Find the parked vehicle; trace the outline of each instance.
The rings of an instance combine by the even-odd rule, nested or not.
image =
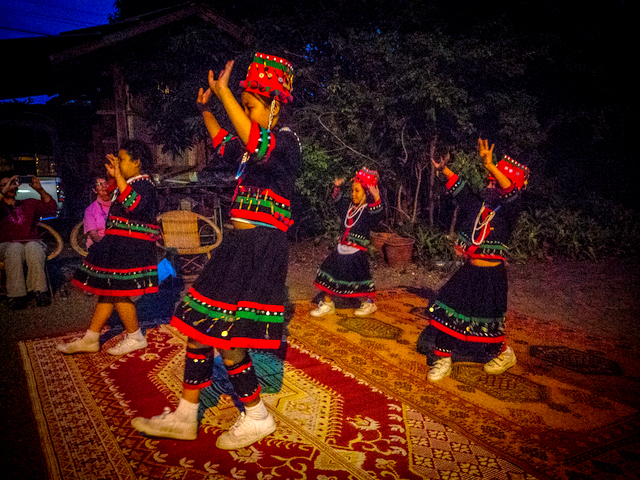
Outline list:
[[[61,180],[57,172],[57,163],[61,156],[58,139],[58,133],[55,122],[45,115],[28,110],[38,107],[34,106],[15,104],[17,105],[3,105],[0,111],[0,156],[5,159],[10,159],[10,165],[6,165],[13,173],[22,176],[16,199],[20,200],[28,198],[41,198],[29,184],[29,178],[37,175],[43,187],[54,199],[57,203],[58,207],[56,215],[45,219],[56,218],[62,215],[65,197]]]

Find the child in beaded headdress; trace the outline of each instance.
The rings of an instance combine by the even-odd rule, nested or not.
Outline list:
[[[156,189],[148,175],[142,175],[141,170],[151,168],[153,159],[148,146],[139,140],[126,140],[116,155],[107,155],[106,171],[115,181],[110,188],[115,189],[114,200],[109,208],[104,237],[98,242],[92,245],[81,267],[75,272],[72,283],[81,289],[99,296],[89,328],[83,338],[71,342],[57,345],[57,349],[66,354],[100,351],[99,334],[115,308],[124,324],[128,335],[117,345],[106,352],[113,355],[121,355],[147,347],[147,342],[138,325],[136,310],[131,298],[158,291],[156,240],[160,233],[156,220]]]
[[[505,344],[505,318],[507,306],[507,277],[504,265],[508,241],[517,220],[520,194],[526,188],[529,174],[528,168],[505,156],[496,166],[493,162],[493,145],[489,149],[487,140],[479,139],[478,143],[480,156],[489,175],[489,184],[480,197],[474,195],[460,178],[446,166],[447,158],[434,163],[435,168],[446,177],[446,193],[452,197],[460,207],[458,224],[460,229],[455,250],[467,260],[462,266],[439,291],[435,300],[427,311],[430,321],[418,340],[418,351],[427,354],[427,364],[431,367],[426,378],[430,381],[439,381],[451,373],[453,360],[485,363],[484,372],[491,374],[501,374],[516,363],[516,357],[512,349]]]
[[[211,70],[208,79],[209,89],[198,91],[197,105],[202,112],[204,123],[220,156],[239,161],[236,190],[231,211],[231,220],[235,228],[227,233],[196,281],[174,313],[171,324],[188,336],[182,397],[174,413],[167,408],[163,414],[150,418],[136,417],[132,422],[134,428],[149,435],[193,441],[197,436],[198,423],[197,416],[201,389],[211,384],[214,364],[214,348],[221,354],[230,381],[244,408],[235,425],[217,439],[216,447],[229,450],[243,448],[274,432],[277,425],[260,397],[260,387],[248,348],[279,349],[283,336],[283,315],[286,296],[285,285],[288,262],[287,230],[292,224],[290,203],[293,193],[296,176],[301,164],[301,147],[297,137],[289,128],[277,128],[281,105],[290,102],[293,73],[292,66],[283,58],[257,53],[250,65],[246,79],[240,83],[243,90],[240,104],[234,97],[228,85],[234,62],[228,62],[216,81]],[[215,97],[220,101],[238,136],[230,136],[207,108],[210,99]]]
[[[340,187],[345,179],[335,179],[333,196],[337,203],[338,210],[344,220],[345,229],[337,248],[327,257],[319,268],[314,286],[326,293],[324,299],[310,314],[316,318],[335,312],[335,304],[331,297],[362,298],[361,306],[354,313],[358,316],[368,316],[377,310],[374,300],[376,294],[367,254],[370,232],[380,221],[382,206],[378,186],[379,176],[376,172],[363,167],[357,174],[352,183],[351,201],[341,198]]]

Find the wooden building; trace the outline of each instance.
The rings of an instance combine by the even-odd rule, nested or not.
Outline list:
[[[91,128],[91,150],[85,160],[88,170],[102,166],[106,153],[114,152],[123,139],[136,138],[144,140],[151,145],[158,164],[178,169],[199,168],[206,162],[204,143],[177,155],[163,153],[162,145],[154,141],[143,117],[138,112],[144,111],[144,98],[131,92],[123,64],[133,53],[154,45],[154,39],[173,34],[191,26],[205,26],[214,28],[218,34],[241,44],[248,38],[240,28],[215,13],[210,7],[196,3],[187,3],[180,5],[119,22],[67,32],[57,36],[0,40],[0,58],[7,74],[0,87],[1,99],[58,94],[62,99],[73,101],[89,98],[95,113],[93,125],[79,125],[78,128]]]

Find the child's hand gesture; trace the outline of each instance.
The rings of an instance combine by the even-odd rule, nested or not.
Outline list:
[[[343,177],[339,178],[335,178],[334,181],[334,185],[335,187],[339,187],[343,185],[346,179],[344,178],[346,177]]]
[[[228,90],[228,83],[231,72],[233,68],[234,62],[233,60],[226,62],[225,69],[221,71],[217,80],[216,81],[212,70],[209,71],[208,78],[209,90],[215,94],[220,99],[222,94]]]
[[[120,170],[120,159],[116,156],[112,154],[107,154],[106,157],[108,161],[105,165],[108,175],[112,177],[117,179],[117,178],[122,176]]]
[[[369,193],[373,196],[374,200],[376,201],[380,199],[380,196],[379,189],[377,185],[370,185],[368,188]]]
[[[493,153],[494,145],[493,143],[489,149],[488,144],[488,140],[486,139],[484,140],[480,138],[478,140],[478,147],[479,155],[482,157],[484,165],[486,166],[493,163]]]
[[[439,162],[434,159],[432,159],[432,163],[434,167],[437,171],[442,172],[447,165],[450,159],[450,154],[448,153],[443,157],[441,156]]]
[[[202,112],[206,110],[206,105],[211,97],[212,93],[211,89],[208,88],[206,91],[202,88],[200,88],[198,92],[197,101],[197,105],[198,109]]]

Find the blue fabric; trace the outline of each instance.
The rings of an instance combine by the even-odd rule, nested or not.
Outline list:
[[[176,277],[176,272],[170,262],[165,258],[159,263],[157,268],[158,270],[159,283],[170,276],[172,277]]]

